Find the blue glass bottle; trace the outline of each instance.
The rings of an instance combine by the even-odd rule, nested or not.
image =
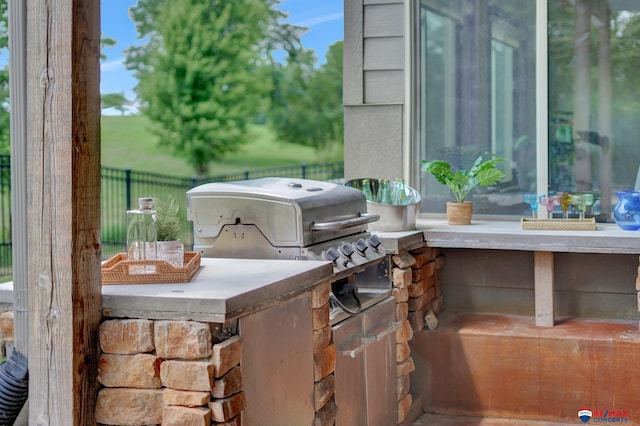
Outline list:
[[[640,230],[640,191],[626,190],[617,192],[618,197],[618,201],[613,210],[613,216],[617,225],[624,230]]]

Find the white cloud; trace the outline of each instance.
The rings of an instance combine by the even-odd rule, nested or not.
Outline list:
[[[317,24],[343,19],[343,13],[333,13],[335,14],[330,14],[317,17],[308,19],[300,22],[295,23],[294,25],[305,27],[311,27]]]
[[[124,58],[119,58],[119,59],[101,64],[101,72],[119,71],[124,69]]]

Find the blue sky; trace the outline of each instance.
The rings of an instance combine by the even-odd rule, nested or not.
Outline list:
[[[102,0],[102,8],[101,12],[103,36],[116,39],[118,43],[115,47],[104,49],[108,59],[102,63],[101,72],[101,93],[114,93],[125,92],[125,96],[129,99],[134,99],[133,88],[136,82],[131,73],[124,68],[123,61],[124,57],[123,50],[132,45],[137,45],[141,43],[137,38],[135,26],[129,17],[128,12],[129,8],[136,3],[136,0]],[[286,22],[310,28],[302,37],[302,43],[304,47],[314,49],[319,60],[323,62],[329,45],[343,39],[343,0],[285,0],[280,3],[279,8],[290,15]]]

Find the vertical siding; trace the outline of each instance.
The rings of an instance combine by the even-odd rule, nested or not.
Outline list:
[[[364,99],[363,68],[363,7],[362,0],[344,0],[344,31],[343,76],[343,101],[344,105],[358,105],[362,104]]]
[[[404,5],[402,1],[392,0],[345,0],[345,20],[343,84],[343,101],[345,105],[360,105],[364,103],[402,103],[404,99],[404,80],[403,76],[405,63],[404,52]]]
[[[404,100],[404,74],[402,70],[392,70],[388,71],[368,71],[364,73],[365,104],[377,103],[388,103],[401,104]]]
[[[404,8],[402,4],[385,4],[381,5],[372,5],[364,6],[364,38],[377,37],[392,37],[396,36],[400,37],[404,35],[404,12]]]
[[[402,70],[404,67],[404,37],[384,37],[382,38],[369,38],[364,40],[364,70]]]
[[[407,61],[405,57],[405,8],[408,2],[404,0],[345,0],[344,83],[345,127],[345,175],[346,179],[366,176],[375,177],[395,177],[403,175],[403,128],[406,111],[405,104],[405,68]]]

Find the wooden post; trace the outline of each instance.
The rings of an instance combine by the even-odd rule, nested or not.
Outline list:
[[[553,327],[555,325],[554,302],[554,256],[552,252],[548,252],[534,251],[534,283],[535,305],[535,326]]]
[[[100,17],[100,0],[27,0],[27,108],[29,119],[27,130],[28,204],[27,212],[29,264],[28,268],[30,335],[29,358],[29,425],[82,425],[95,424],[94,410],[98,386],[96,378],[98,361],[97,331],[101,317],[100,242],[100,99],[99,91]]]

